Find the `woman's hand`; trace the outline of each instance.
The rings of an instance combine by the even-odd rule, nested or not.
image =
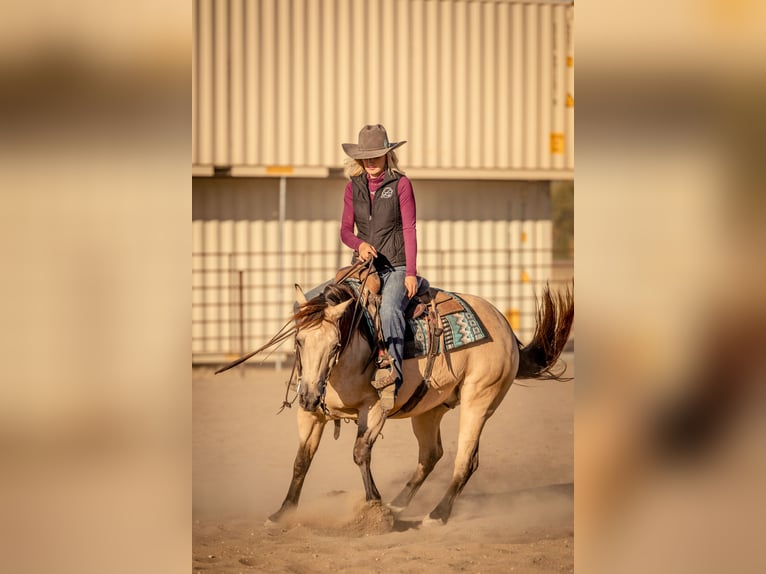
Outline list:
[[[367,261],[371,258],[377,257],[377,251],[373,246],[366,242],[362,242],[358,249],[359,256],[363,261]]]
[[[407,291],[407,294],[410,299],[415,296],[417,292],[418,282],[416,276],[406,276],[404,282],[405,287]]]

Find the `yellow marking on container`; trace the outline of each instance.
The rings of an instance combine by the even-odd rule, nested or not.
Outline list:
[[[521,282],[524,283],[528,283],[531,281],[530,277],[526,271],[522,271],[521,274]]]
[[[266,166],[266,173],[270,175],[288,175],[293,174],[294,170],[293,166],[285,165],[272,165],[270,166]]]
[[[506,309],[504,314],[509,324],[513,330],[517,331],[520,326],[520,315],[519,310],[515,308]]]
[[[550,154],[565,154],[565,137],[564,133],[558,132],[550,132]]]
[[[521,234],[520,238],[521,242],[526,242],[528,239],[528,234],[524,231],[522,231]]]
[[[567,93],[565,101],[565,106],[568,108],[573,108],[574,106],[574,99],[572,95]]]
[[[574,58],[571,56],[567,56],[566,59],[566,66],[570,68],[573,67],[574,63]]]

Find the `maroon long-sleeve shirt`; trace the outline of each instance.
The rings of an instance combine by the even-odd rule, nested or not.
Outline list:
[[[401,176],[398,181],[397,190],[399,201],[403,230],[406,261],[406,276],[417,276],[417,248],[416,225],[416,206],[411,181],[405,176]],[[352,249],[357,250],[363,240],[354,234],[353,185],[350,180],[346,186],[344,196],[344,205],[341,224],[341,239],[343,243]],[[373,179],[368,176],[368,185],[371,196],[371,201],[374,201],[375,193],[384,179],[385,173]]]

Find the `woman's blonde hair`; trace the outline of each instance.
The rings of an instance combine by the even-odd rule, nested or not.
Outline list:
[[[344,174],[349,179],[352,177],[365,173],[363,161],[348,157],[344,162]],[[386,154],[386,170],[403,176],[406,173],[398,166],[398,157],[393,149]]]

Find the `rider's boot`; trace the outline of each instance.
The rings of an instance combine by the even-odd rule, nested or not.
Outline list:
[[[373,386],[378,392],[384,413],[388,414],[393,408],[395,402],[397,377],[393,362],[387,353],[382,352],[379,356],[377,362],[377,369],[371,382]]]

